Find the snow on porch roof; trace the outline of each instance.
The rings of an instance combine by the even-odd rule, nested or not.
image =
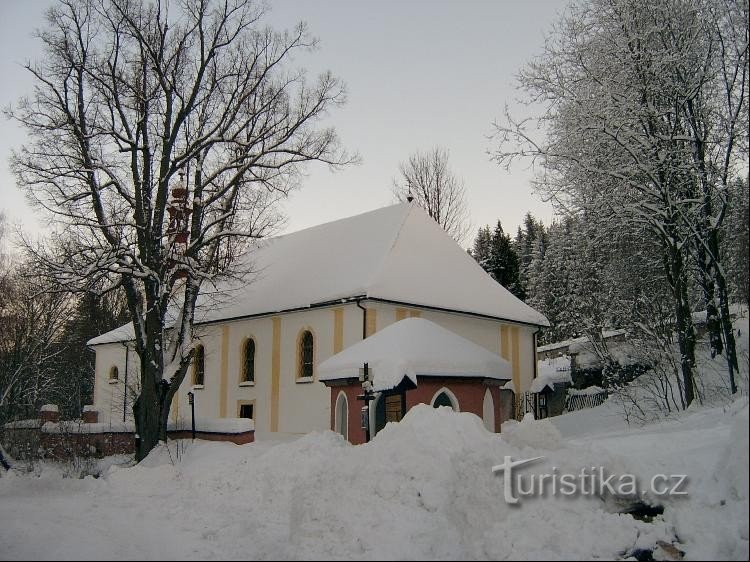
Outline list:
[[[241,285],[221,287],[230,290],[223,296],[203,293],[196,314],[197,323],[218,321],[306,308],[356,298],[377,299],[410,305],[436,308],[541,326],[550,325],[544,316],[524,303],[495,281],[431,218],[417,204],[401,203],[259,242],[256,249],[249,257],[254,274]],[[123,331],[114,331],[89,341],[89,345],[122,341]]]
[[[430,321],[419,318],[408,318],[393,324],[322,362],[318,367],[318,379],[324,382],[358,377],[359,371],[367,361],[371,374],[374,391],[381,391],[395,388],[406,376],[416,385],[418,376],[475,377],[509,380],[512,376],[511,366],[507,361],[482,347]]]

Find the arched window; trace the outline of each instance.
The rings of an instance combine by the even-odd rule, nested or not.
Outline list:
[[[247,339],[243,347],[243,359],[242,357],[243,371],[242,382],[254,382],[255,347],[255,343],[253,339]]]
[[[203,345],[199,345],[194,349],[193,364],[193,385],[199,386],[203,386],[205,381],[205,354]]]
[[[348,440],[348,401],[344,392],[340,392],[337,399],[335,409],[335,423],[334,427],[336,432],[340,433],[344,438]]]
[[[483,421],[485,426],[487,430],[491,432],[495,432],[495,422],[494,401],[490,389],[488,388],[485,393],[483,401]]]
[[[432,398],[431,405],[435,408],[446,406],[451,408],[455,411],[460,411],[459,408],[458,401],[454,394],[449,390],[443,386]]]
[[[119,371],[117,366],[112,366],[109,373],[109,380],[111,381],[115,381],[119,380]]]
[[[305,330],[301,335],[299,342],[299,365],[298,378],[313,378],[314,347],[314,342],[312,333],[308,330]]]

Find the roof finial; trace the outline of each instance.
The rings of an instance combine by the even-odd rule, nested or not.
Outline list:
[[[412,184],[411,180],[407,178],[407,186],[408,190],[407,191],[407,195],[406,199],[409,203],[413,202],[414,198],[412,192]]]

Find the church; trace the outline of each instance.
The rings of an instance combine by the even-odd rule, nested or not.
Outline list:
[[[490,387],[477,412],[490,430],[499,431],[499,419],[510,417],[511,412],[499,413],[498,388],[527,392],[536,376],[536,333],[548,324],[548,320],[492,279],[424,210],[412,203],[401,203],[262,241],[252,255],[254,273],[247,284],[196,312],[196,334],[200,342],[191,367],[171,407],[172,422],[190,420],[189,391],[192,395],[197,419],[251,418],[257,438],[306,433],[317,430],[336,429],[346,436],[354,422],[344,428],[335,415],[339,381],[355,382],[359,370],[342,374],[337,355],[406,318],[420,318],[427,322],[408,324],[410,330],[399,337],[422,342],[420,361],[430,354],[429,341],[439,342],[443,356],[456,349],[448,384],[458,384],[461,369],[459,348],[478,347],[472,358],[486,353],[484,372],[460,380]],[[133,383],[138,381],[138,365],[132,345],[132,327],[122,327],[88,341],[96,353],[94,406],[102,423],[132,420]],[[460,411],[471,411],[449,387],[431,399]],[[393,347],[395,365],[399,354],[410,355],[409,340],[399,349]],[[336,368],[321,378],[320,367],[323,362]],[[387,336],[376,351],[388,356]],[[348,405],[351,412],[358,412],[363,403]],[[418,387],[420,376],[412,376],[410,385]],[[375,417],[378,400],[368,403]],[[450,336],[463,343],[454,347]]]

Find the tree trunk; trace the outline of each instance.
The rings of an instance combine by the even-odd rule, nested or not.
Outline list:
[[[699,280],[702,291],[707,314],[706,319],[706,326],[710,347],[711,357],[722,354],[724,350],[722,336],[722,327],[718,309],[716,305],[716,285],[712,270],[714,267],[713,260],[707,255],[708,253],[702,244],[698,240],[698,258]]]
[[[679,290],[676,305],[677,324],[676,325],[680,355],[685,402],[685,407],[689,407],[695,397],[695,334],[694,329],[690,315],[690,310],[687,298],[687,291],[685,285]]]
[[[728,369],[731,393],[736,394],[738,389],[735,378],[735,373],[738,372],[738,360],[736,350],[736,345],[729,311],[728,294],[725,277],[721,273],[716,267],[717,279],[717,283],[720,308],[720,316],[722,331],[724,337],[725,351]]]
[[[142,376],[142,384],[141,391],[133,406],[136,428],[136,461],[140,463],[148,454],[158,443],[162,436],[161,423],[161,411],[158,388],[153,382],[154,378],[154,372],[145,372],[145,376]],[[142,361],[142,369],[149,371],[154,370],[145,366]]]
[[[684,397],[683,407],[688,408],[695,398],[695,334],[688,295],[683,256],[676,244],[670,244],[667,256],[667,274],[674,299],[675,311],[676,329],[680,354],[680,360]]]

